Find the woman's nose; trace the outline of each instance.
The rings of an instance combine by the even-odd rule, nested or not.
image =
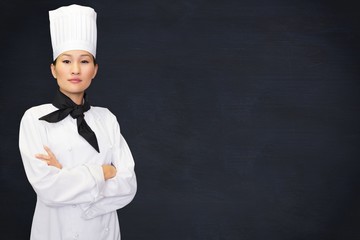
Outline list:
[[[78,64],[76,63],[75,62],[72,66],[71,72],[72,71],[71,73],[74,75],[78,75],[80,72],[80,68]]]

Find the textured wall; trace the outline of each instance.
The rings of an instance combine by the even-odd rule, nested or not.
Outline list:
[[[314,0],[297,1],[263,0],[244,1],[166,0],[130,1],[78,1],[77,3],[94,7],[98,14],[98,51],[99,73],[88,93],[92,104],[107,107],[116,114],[135,158],[139,185],[138,194],[130,205],[119,211],[123,239],[211,240],[347,239],[360,239],[359,178],[360,174],[359,53],[359,20],[354,4]],[[47,11],[74,1],[12,1],[1,1],[0,111],[0,142],[1,239],[28,239],[36,197],[25,176],[17,145],[19,121],[25,110],[32,106],[51,101],[56,85],[50,74],[49,66],[52,55]]]

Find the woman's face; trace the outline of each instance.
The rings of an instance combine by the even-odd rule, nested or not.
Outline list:
[[[61,92],[71,98],[82,98],[84,92],[90,85],[93,79],[96,75],[98,69],[98,65],[94,63],[94,59],[92,55],[88,52],[83,50],[70,50],[72,51],[67,51],[58,56],[56,61],[56,65],[51,64],[51,69],[52,75],[56,78]]]

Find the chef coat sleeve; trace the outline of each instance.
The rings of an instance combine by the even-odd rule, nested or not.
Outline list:
[[[112,164],[117,168],[117,172],[115,177],[105,181],[105,184],[101,192],[102,197],[98,201],[94,202],[87,208],[83,208],[84,212],[83,217],[86,219],[90,219],[103,214],[122,208],[131,202],[135,195],[137,190],[137,183],[134,168],[135,164],[134,163],[133,157],[126,141],[120,132],[120,128],[115,116],[113,116],[113,124],[112,130],[114,143],[112,153]]]
[[[40,123],[37,117],[33,115],[29,110],[25,112],[20,124],[19,139],[19,147],[25,171],[28,179],[39,199],[46,204],[50,206],[62,206],[71,204],[90,203],[99,197],[99,194],[105,182],[101,166],[84,165],[70,169],[59,169],[53,166],[49,166],[44,162],[34,157],[36,153],[44,152],[43,146],[47,144],[46,129]]]

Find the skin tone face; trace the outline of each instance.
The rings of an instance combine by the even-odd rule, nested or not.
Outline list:
[[[58,56],[57,60],[55,65],[51,63],[51,71],[53,76],[57,81],[60,91],[73,100],[76,104],[81,105],[82,103],[85,90],[91,85],[92,79],[96,76],[98,68],[98,64],[94,64],[94,60],[92,55],[88,52],[83,50],[70,50],[72,51],[67,51]]]

